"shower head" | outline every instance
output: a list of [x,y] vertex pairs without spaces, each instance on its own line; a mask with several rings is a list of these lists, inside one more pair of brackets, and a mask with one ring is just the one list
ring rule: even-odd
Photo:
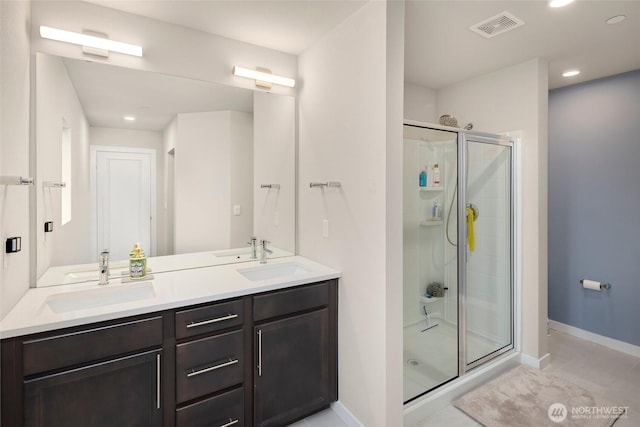
[[473,128],[473,123],[469,123],[463,128],[466,130],[472,130]]

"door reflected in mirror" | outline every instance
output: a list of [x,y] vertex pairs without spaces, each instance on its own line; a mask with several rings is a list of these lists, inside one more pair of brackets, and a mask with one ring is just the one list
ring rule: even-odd
[[[251,249],[246,245],[252,236],[270,241],[274,252],[269,257],[293,255],[295,251],[295,98],[178,77],[37,53],[36,58],[35,92],[37,260],[37,287],[98,279],[97,256],[104,249],[110,250],[111,276],[126,275],[128,254],[134,243],[139,242],[148,256],[149,269],[158,272],[251,260]],[[45,222],[53,222],[53,231],[45,231]]]

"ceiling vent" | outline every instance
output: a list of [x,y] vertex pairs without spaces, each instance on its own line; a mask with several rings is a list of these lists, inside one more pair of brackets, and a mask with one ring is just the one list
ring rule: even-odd
[[505,11],[482,22],[469,27],[470,30],[487,38],[491,38],[524,25],[524,22],[510,13]]

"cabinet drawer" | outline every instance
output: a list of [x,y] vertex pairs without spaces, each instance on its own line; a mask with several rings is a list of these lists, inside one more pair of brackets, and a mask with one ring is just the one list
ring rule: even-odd
[[176,339],[184,338],[240,325],[243,323],[243,305],[242,300],[235,300],[233,301],[210,305],[203,307],[180,311],[176,312],[175,316],[176,326]]
[[89,362],[148,348],[161,346],[163,338],[163,324],[161,315],[156,317],[64,334],[62,334],[23,342],[23,367],[25,376]]
[[329,304],[329,285],[327,281],[312,285],[307,285],[291,289],[253,297],[253,320],[258,321],[279,316],[286,315],[319,307],[325,306]]
[[234,385],[242,383],[244,375],[244,335],[243,330],[237,331],[198,340],[182,344],[176,345],[176,395],[178,404]]
[[205,400],[184,407],[177,410],[176,415],[176,427],[244,427],[244,406],[243,402],[244,396],[243,388],[239,388]]

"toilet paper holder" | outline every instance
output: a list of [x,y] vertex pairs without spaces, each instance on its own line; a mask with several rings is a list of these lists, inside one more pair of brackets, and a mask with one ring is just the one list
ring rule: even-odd
[[[609,289],[611,288],[611,284],[609,283],[600,283],[600,289]],[[587,280],[585,279],[581,279],[580,282],[581,285],[584,285],[584,280]]]

